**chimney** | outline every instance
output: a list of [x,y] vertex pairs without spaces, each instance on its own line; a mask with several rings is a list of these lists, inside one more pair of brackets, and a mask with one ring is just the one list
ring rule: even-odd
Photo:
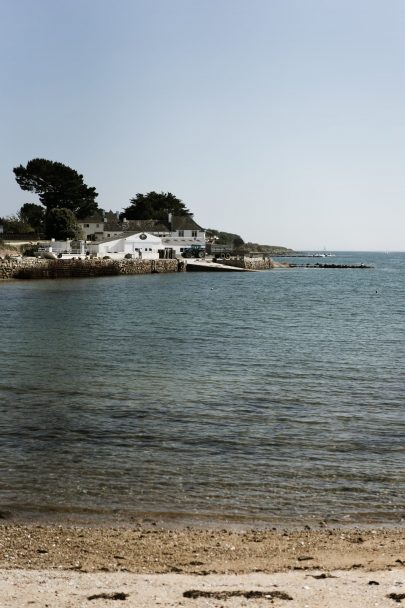
[[173,224],[172,226],[173,219],[173,215],[170,211],[168,214],[168,220],[169,226],[171,233],[173,230]]

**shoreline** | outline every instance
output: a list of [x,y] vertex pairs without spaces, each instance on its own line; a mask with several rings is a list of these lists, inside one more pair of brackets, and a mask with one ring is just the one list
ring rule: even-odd
[[286,603],[291,608],[353,608],[359,606],[395,606],[405,598],[405,528],[364,530],[360,528],[288,531],[248,529],[241,531],[207,528],[162,529],[152,524],[127,528],[112,527],[100,528],[68,525],[12,524],[1,523],[0,528],[0,605],[5,608],[57,606],[63,608],[94,605],[100,608],[108,608],[114,600],[124,600],[127,608],[173,607],[260,608],[272,605],[281,606]]
[[395,516],[391,513],[357,513],[355,520],[351,514],[340,515],[330,514],[297,514],[288,518],[283,515],[259,515],[255,513],[216,512],[160,511],[131,511],[111,508],[51,506],[29,506],[3,504],[0,510],[0,525],[18,525],[71,526],[101,528],[114,528],[127,529],[151,525],[164,529],[186,529],[190,528],[215,530],[224,528],[228,530],[243,531],[247,529],[254,529],[264,531],[290,531],[334,529],[399,529],[405,527],[405,521],[399,512]]
[[136,573],[168,573],[172,572],[192,574],[225,573],[238,574],[259,571],[267,573],[313,569],[328,570],[336,569],[347,570],[362,568],[369,571],[405,567],[405,528],[374,527],[368,530],[360,527],[290,530],[247,528],[240,530],[223,527],[158,527],[156,522],[138,523],[128,527],[110,526],[98,527],[87,525],[29,523],[7,523],[4,519],[0,525],[0,568],[51,569],[66,569],[84,572],[112,572],[127,571]]

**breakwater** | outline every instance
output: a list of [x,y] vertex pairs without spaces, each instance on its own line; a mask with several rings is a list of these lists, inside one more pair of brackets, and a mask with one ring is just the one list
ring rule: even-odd
[[225,260],[221,259],[220,263],[224,265],[250,270],[266,270],[274,268],[275,264],[271,258],[247,258],[246,257],[242,258]]
[[19,260],[8,259],[0,260],[0,280],[17,279],[54,279],[80,277],[92,277],[126,275],[138,275],[156,273],[162,273],[181,272],[185,270],[185,265],[183,261],[174,259],[144,260],[109,260],[95,259],[49,260],[34,258],[23,258]]
[[322,263],[310,264],[289,264],[290,267],[295,268],[312,268],[335,269],[372,269],[374,266],[363,264],[335,264],[337,263],[328,264]]

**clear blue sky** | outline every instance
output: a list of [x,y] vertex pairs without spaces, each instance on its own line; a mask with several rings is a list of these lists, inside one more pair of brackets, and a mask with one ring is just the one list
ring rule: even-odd
[[99,206],[120,211],[137,192],[172,191],[188,205],[201,225],[238,233],[247,240],[302,249],[405,250],[405,2],[401,0],[86,0],[3,0],[0,4],[0,76],[1,80],[0,215],[14,214],[24,202],[36,202],[36,195],[20,191],[11,169],[37,156],[62,162],[82,173],[87,184],[97,188]]

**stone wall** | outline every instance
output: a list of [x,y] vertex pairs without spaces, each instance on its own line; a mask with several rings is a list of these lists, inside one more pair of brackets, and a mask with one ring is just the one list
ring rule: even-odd
[[220,260],[220,263],[225,265],[252,270],[265,270],[269,269],[274,268],[274,262],[269,258],[253,258],[243,257],[243,258],[224,260]]
[[160,273],[180,272],[185,270],[185,263],[176,259],[142,260],[106,260],[96,259],[74,260],[49,260],[33,258],[23,258],[19,259],[0,259],[0,280],[15,279],[33,279],[56,278],[88,277],[126,275]]

